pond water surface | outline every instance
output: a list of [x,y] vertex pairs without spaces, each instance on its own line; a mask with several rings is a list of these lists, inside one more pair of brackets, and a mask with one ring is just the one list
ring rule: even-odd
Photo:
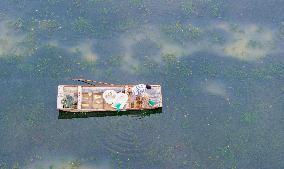
[[[284,169],[284,49],[284,0],[253,0],[249,1],[219,0],[116,0],[1,0],[0,5],[0,135],[0,169],[108,169],[112,168],[131,169],[190,169]],[[56,104],[57,85],[62,84],[77,84],[69,79],[79,77],[118,84],[145,83],[161,84],[163,88],[163,113],[143,116],[117,116],[59,119]]]

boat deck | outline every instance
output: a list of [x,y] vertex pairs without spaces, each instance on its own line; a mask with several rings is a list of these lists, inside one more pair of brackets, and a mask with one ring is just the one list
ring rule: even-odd
[[[155,101],[155,106],[150,106],[149,104],[145,103],[141,97],[135,97],[132,95],[131,88],[135,85],[119,85],[97,86],[75,85],[59,85],[58,88],[57,105],[57,109],[64,111],[75,112],[83,112],[106,111],[117,111],[111,105],[106,103],[103,98],[103,92],[107,90],[114,90],[117,92],[127,93],[128,97],[128,101],[124,107],[121,111],[131,110],[135,110],[156,109],[162,107],[162,100],[161,85],[151,85],[151,89],[147,89],[146,93],[149,94],[151,100]],[[74,104],[70,107],[66,108],[62,102],[62,101],[67,95],[72,97],[74,100]]]

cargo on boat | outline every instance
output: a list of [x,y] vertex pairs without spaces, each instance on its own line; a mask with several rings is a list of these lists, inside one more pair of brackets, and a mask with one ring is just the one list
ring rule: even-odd
[[[57,105],[57,109],[61,111],[70,112],[95,112],[118,111],[138,110],[157,109],[162,108],[162,94],[160,85],[147,85],[146,89],[143,84],[135,85],[117,85],[104,83],[100,83],[97,85],[92,85],[88,83],[89,85],[58,85]],[[79,79],[78,81],[83,81]]]

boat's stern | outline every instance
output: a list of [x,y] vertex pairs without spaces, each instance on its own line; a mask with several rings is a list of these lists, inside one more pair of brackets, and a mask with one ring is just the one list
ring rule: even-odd
[[78,97],[78,86],[68,85],[60,85],[58,86],[57,103],[57,109],[60,110],[64,110],[64,111],[68,110],[72,110],[77,109]]
[[62,110],[63,109],[63,105],[62,101],[64,97],[64,93],[63,88],[64,90],[64,85],[59,85],[58,87],[57,102],[57,108],[58,110]]

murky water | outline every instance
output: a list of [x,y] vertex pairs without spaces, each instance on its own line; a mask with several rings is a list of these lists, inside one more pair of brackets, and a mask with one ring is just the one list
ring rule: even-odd
[[[92,169],[127,168],[152,169],[163,168],[174,169],[178,168],[223,169],[233,168],[278,169],[284,168],[284,59],[283,55],[284,35],[284,2],[279,0],[266,1],[262,0],[242,1],[204,0],[175,1],[109,0],[42,0],[38,1],[22,0],[1,0],[0,5],[0,102],[0,169],[20,168],[27,169]],[[163,112],[144,116],[115,116],[66,119],[58,119],[58,112],[56,108],[57,85],[74,83],[69,79],[79,77],[114,83],[152,83],[163,84]]]

